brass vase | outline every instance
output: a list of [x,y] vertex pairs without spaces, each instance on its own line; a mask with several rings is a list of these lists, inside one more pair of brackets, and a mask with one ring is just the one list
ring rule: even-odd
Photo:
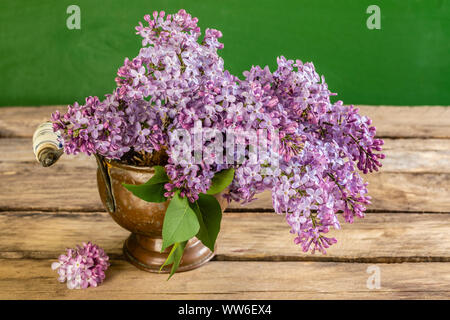
[[[123,251],[125,258],[136,267],[149,272],[158,272],[168,256],[171,246],[161,253],[162,241],[162,229],[165,213],[170,201],[160,203],[150,203],[138,198],[123,187],[122,183],[131,184],[143,184],[153,176],[155,170],[151,167],[142,167],[127,165],[113,161],[109,161],[97,156],[98,167],[97,174],[98,190],[103,204],[116,223],[132,233],[124,242]],[[209,261],[215,255],[195,237],[187,243],[178,271],[186,271],[199,267]],[[217,197],[223,212],[227,203],[220,193],[214,197]],[[169,272],[172,266],[165,266],[161,272]]]

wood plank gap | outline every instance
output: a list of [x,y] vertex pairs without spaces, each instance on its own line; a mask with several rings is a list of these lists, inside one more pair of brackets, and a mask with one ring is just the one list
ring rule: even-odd
[[[412,136],[398,136],[386,135],[380,134],[382,135],[376,135],[376,137],[374,138],[381,139],[385,139],[400,140],[405,139],[403,140],[422,139],[438,139],[449,140],[450,138],[450,137],[446,136],[438,137],[440,136],[426,136],[420,135],[416,136],[410,135]],[[8,134],[4,134],[4,132],[0,131],[0,140],[5,139],[24,139],[29,138],[24,136],[13,134],[15,133]],[[29,137],[30,140],[33,137]]]
[[[87,216],[92,217],[105,217],[109,214],[105,211],[71,211],[63,210],[59,211],[43,210],[0,210],[0,216],[13,217],[32,217],[36,216],[41,217],[74,217],[74,218]],[[6,213],[10,211],[12,213]]]
[[[322,254],[303,256],[255,255],[251,257],[247,256],[244,257],[233,255],[217,253],[211,261],[234,262],[310,262],[333,263],[346,263],[350,264],[359,263],[378,263],[389,264],[412,263],[437,263],[450,262],[450,257],[431,256],[427,257],[419,256],[375,257],[341,257],[322,255]],[[52,252],[40,252],[37,254],[33,251],[0,251],[0,259],[11,260],[21,260],[25,259],[30,260],[40,261],[52,259],[57,260],[57,256]],[[107,253],[110,259],[118,261],[126,261],[122,253],[112,253]]]
[[381,139],[401,140],[412,140],[416,139],[425,140],[430,139],[449,140],[450,138],[450,137],[446,136],[439,137],[433,136],[412,136],[414,135],[408,136],[398,136],[386,135],[380,134],[382,135],[376,135],[375,139],[376,138]]
[[322,255],[319,253],[318,255],[302,256],[295,257],[289,256],[272,256],[264,255],[252,257],[243,257],[220,254],[216,255],[213,259],[215,261],[250,261],[295,262],[303,262],[348,263],[381,263],[386,264],[409,263],[419,263],[450,262],[450,257],[430,256],[431,257],[415,256],[379,257],[337,257]]
[[[415,214],[413,213],[423,214],[427,213],[434,214],[450,214],[450,212],[448,211],[430,211],[426,210],[422,211],[406,210],[393,210],[371,209],[366,209],[366,214],[391,213],[408,213]],[[262,213],[275,213],[274,209],[262,208],[229,208],[224,212],[235,213],[257,212]],[[339,215],[343,212],[339,212],[338,215]]]
[[422,211],[406,210],[389,210],[373,209],[369,209],[365,211],[367,215],[368,214],[380,214],[385,213],[390,214],[390,213],[394,214],[399,213],[418,214],[450,214],[450,212],[446,211],[430,211],[426,210]]
[[[376,137],[374,138],[381,139],[404,140],[423,139],[435,139],[450,140],[449,136],[426,136],[420,135],[416,136],[410,135],[412,136],[400,136],[386,135],[382,134],[380,135],[376,135]],[[29,137],[25,137],[21,135],[13,134],[15,133],[5,134],[4,132],[0,131],[0,140],[5,139],[26,139]],[[32,137],[30,137],[29,136],[30,142]]]
[[[36,216],[63,217],[80,217],[84,216],[95,217],[109,216],[106,211],[92,210],[68,210],[62,209],[58,210],[42,209],[36,209],[6,208],[0,207],[0,216],[8,216],[10,217],[15,216],[19,217]],[[440,214],[445,215],[450,214],[450,212],[424,211],[386,210],[366,210],[366,214],[404,214]],[[259,209],[253,208],[244,208],[240,209],[234,208],[225,210],[225,213],[243,213],[241,214],[250,213],[272,213],[277,215],[273,209],[272,210],[263,208]],[[337,216],[341,216],[340,212]],[[8,212],[14,212],[12,213],[6,213]],[[283,216],[281,213],[279,216]]]
[[[28,207],[18,207],[0,206],[0,214],[2,214],[2,212],[28,212],[45,213],[54,212],[57,214],[61,212],[82,213],[88,213],[93,215],[91,216],[93,216],[97,215],[95,213],[103,212],[98,208],[71,208],[47,207],[40,208]],[[106,215],[106,210],[105,213]],[[69,215],[71,214],[66,214]]]

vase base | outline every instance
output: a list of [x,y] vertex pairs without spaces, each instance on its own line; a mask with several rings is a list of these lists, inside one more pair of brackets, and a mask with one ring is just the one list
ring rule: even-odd
[[[166,260],[169,254],[171,247],[167,248],[164,252],[160,252],[162,245],[162,239],[145,236],[133,233],[124,241],[123,252],[126,260],[138,268],[147,272],[162,273],[169,273],[171,269],[171,265],[164,267],[160,272],[160,267]],[[177,272],[181,272],[191,270],[201,266],[213,258],[214,254],[210,249],[203,245],[201,241],[196,238],[192,238],[186,245],[180,265],[177,270]]]

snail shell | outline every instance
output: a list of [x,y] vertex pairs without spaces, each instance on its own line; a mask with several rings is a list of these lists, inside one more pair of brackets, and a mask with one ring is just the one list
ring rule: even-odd
[[45,122],[38,126],[36,130],[33,135],[33,150],[37,160],[42,166],[47,167],[53,165],[60,157],[63,153],[62,146],[60,142],[59,135],[53,131],[52,122]]

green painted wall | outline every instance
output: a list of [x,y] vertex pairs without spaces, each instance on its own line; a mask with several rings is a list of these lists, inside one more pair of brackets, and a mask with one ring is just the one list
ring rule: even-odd
[[[0,0],[0,106],[64,104],[81,101],[88,95],[101,95],[113,91],[115,72],[126,56],[133,57],[137,54],[140,43],[139,36],[134,34],[134,27],[144,14],[163,9],[170,13],[182,8],[199,18],[200,26],[220,29],[224,35],[223,40],[225,47],[221,54],[228,69],[239,76],[253,64],[275,66],[277,56],[284,55],[289,58],[313,61],[320,74],[324,74],[330,88],[346,103],[383,105],[450,105],[450,1],[422,0],[377,1],[373,0],[194,0],[189,1],[177,0]],[[68,30],[66,26],[67,6],[77,4],[81,9],[81,30]],[[370,30],[366,27],[367,7],[376,3],[381,9],[381,30]]]

